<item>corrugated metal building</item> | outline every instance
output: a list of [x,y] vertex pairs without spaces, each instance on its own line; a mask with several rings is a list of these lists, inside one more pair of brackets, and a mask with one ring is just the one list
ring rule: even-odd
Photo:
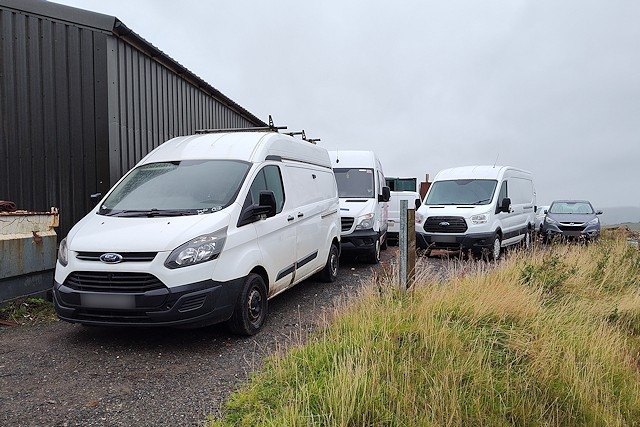
[[0,200],[14,201],[20,209],[46,211],[55,206],[60,210],[59,236],[63,236],[92,207],[88,195],[98,192],[104,193],[129,169],[149,151],[172,137],[192,133],[197,129],[262,126],[267,125],[139,36],[114,17],[40,0],[0,0]]

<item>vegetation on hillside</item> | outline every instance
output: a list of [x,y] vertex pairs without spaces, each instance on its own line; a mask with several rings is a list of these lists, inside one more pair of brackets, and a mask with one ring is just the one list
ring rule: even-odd
[[574,426],[578,425],[623,426],[640,425],[640,253],[621,236],[611,235],[590,246],[562,245],[512,253],[495,267],[479,262],[454,262],[448,279],[423,271],[417,284],[407,294],[396,292],[393,279],[377,280],[356,303],[345,308],[307,344],[269,359],[263,370],[253,376],[248,384],[228,400],[222,419],[210,421],[210,425],[277,426],[437,426],[448,425],[471,426]]

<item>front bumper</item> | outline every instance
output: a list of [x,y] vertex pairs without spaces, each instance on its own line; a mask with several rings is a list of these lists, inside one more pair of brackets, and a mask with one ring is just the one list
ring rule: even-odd
[[416,232],[416,245],[418,248],[431,250],[436,249],[472,251],[480,253],[484,250],[492,250],[493,244],[495,233],[491,232],[487,233],[480,233],[460,235],[439,234]]
[[558,239],[575,240],[595,240],[599,238],[600,234],[600,226],[574,227],[570,227],[560,226],[553,224],[546,223],[541,226],[541,233],[543,237],[548,240]]
[[133,292],[96,292],[77,290],[63,283],[54,282],[53,296],[55,309],[59,318],[69,322],[100,326],[202,326],[226,321],[231,317],[235,303],[243,282],[241,278],[226,282],[218,282],[210,280],[169,288],[165,286],[150,290]]
[[379,234],[372,229],[365,230],[356,230],[348,234],[341,235],[341,250],[347,252],[369,252],[375,248],[375,243],[379,238]]

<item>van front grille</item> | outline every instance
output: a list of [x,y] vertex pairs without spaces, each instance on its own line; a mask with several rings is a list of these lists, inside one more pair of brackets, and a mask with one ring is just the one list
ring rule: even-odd
[[431,216],[433,217],[428,217],[424,225],[425,232],[440,233],[463,233],[467,231],[467,225],[465,220],[463,217],[445,216]]
[[142,293],[150,290],[167,288],[160,280],[151,274],[143,273],[117,272],[74,272],[67,277],[64,285],[72,289],[80,291],[105,292]]
[[352,217],[342,217],[341,220],[341,231],[349,231],[352,227],[354,222],[354,218]]

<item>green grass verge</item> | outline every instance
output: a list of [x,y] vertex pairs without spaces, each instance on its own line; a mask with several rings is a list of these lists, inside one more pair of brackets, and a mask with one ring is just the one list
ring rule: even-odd
[[42,298],[31,298],[24,298],[12,301],[0,308],[0,320],[11,324],[22,325],[30,325],[56,321],[57,317],[52,303]]
[[611,235],[590,246],[560,245],[514,253],[491,270],[480,263],[458,264],[447,283],[424,274],[410,293],[396,293],[392,279],[382,285],[373,283],[356,304],[343,309],[332,322],[305,345],[269,359],[264,368],[228,400],[221,419],[208,421],[211,426],[444,426],[640,426],[640,253],[627,244],[623,236]]

